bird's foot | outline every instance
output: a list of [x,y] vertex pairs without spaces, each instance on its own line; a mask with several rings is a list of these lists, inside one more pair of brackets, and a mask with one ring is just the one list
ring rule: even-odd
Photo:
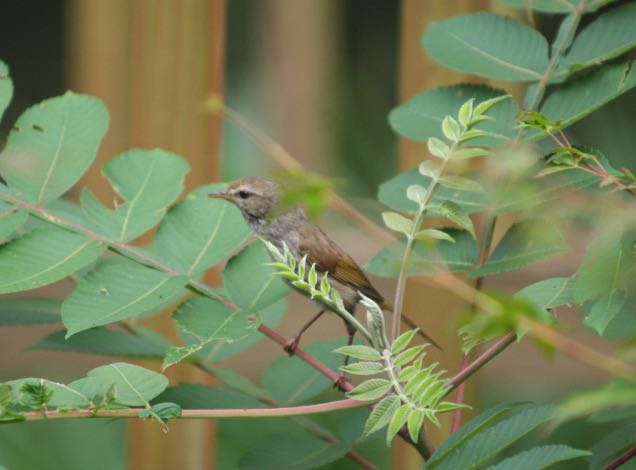
[[342,372],[334,382],[333,387],[333,388],[337,389],[341,391],[347,391],[346,386],[346,385],[348,381],[346,375]]
[[299,344],[300,338],[296,336],[288,340],[283,347],[284,350],[290,355],[294,355],[296,350],[297,350]]

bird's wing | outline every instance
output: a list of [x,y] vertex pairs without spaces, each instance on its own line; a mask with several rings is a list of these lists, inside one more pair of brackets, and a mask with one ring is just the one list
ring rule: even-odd
[[383,302],[383,297],[372,285],[358,264],[348,255],[317,226],[308,223],[303,225],[299,231],[300,236],[299,251],[301,255],[307,255],[307,260],[310,264],[315,263],[317,268],[328,273],[329,277],[349,286],[377,302]]

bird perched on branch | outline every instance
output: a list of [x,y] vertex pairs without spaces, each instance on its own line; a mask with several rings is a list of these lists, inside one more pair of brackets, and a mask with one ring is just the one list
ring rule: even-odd
[[[321,274],[327,272],[331,286],[340,293],[345,309],[353,315],[356,306],[360,300],[359,292],[375,301],[383,310],[392,311],[392,306],[373,286],[358,264],[317,226],[309,221],[303,208],[299,206],[285,207],[281,204],[282,188],[272,180],[261,177],[247,177],[233,182],[223,191],[209,194],[209,197],[223,199],[233,203],[240,211],[253,231],[282,251],[284,242],[298,262],[305,256],[308,264],[315,264],[317,272]],[[298,346],[301,336],[326,310],[322,309],[286,345],[285,350],[292,354]],[[345,321],[348,335],[348,344],[352,344],[355,328]],[[439,348],[435,342],[425,334],[420,333],[430,342]],[[411,321],[401,316],[409,326],[414,327]]]

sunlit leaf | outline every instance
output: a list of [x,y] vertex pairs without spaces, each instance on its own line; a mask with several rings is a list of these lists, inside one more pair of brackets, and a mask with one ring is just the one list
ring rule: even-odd
[[88,377],[95,377],[107,382],[115,385],[116,389],[116,403],[128,406],[144,406],[152,399],[159,395],[168,385],[168,381],[167,377],[161,374],[142,367],[131,364],[119,362],[98,367],[88,372]]

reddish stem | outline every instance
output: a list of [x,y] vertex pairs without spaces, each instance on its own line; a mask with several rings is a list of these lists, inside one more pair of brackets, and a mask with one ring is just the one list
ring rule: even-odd
[[[460,429],[461,425],[462,408],[459,408],[454,411],[452,421],[451,428],[451,432],[455,432]],[[456,389],[455,399],[455,403],[460,404],[464,403],[465,383],[466,382],[462,382]],[[468,355],[465,354],[462,359],[460,368],[460,372],[464,371],[468,365]]]
[[605,466],[603,470],[614,470],[620,467],[620,466],[636,456],[636,446],[634,446],[621,455],[611,462],[606,466]]

